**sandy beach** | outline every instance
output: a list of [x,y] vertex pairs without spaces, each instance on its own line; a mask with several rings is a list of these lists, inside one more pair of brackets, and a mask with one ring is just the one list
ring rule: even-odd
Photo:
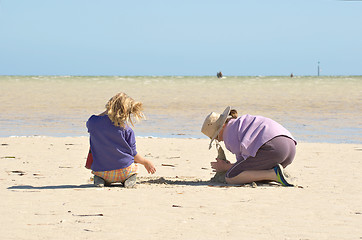
[[[23,1],[0,0],[0,240],[313,240],[362,240],[362,31],[358,30],[362,21],[362,0],[308,1]],[[218,154],[215,141],[225,141],[230,150],[236,153],[239,159],[255,156],[249,166],[215,162]],[[262,181],[239,185],[227,184],[222,172],[215,177],[213,170],[234,172],[261,169],[266,171],[250,171],[227,182],[244,182],[260,179],[272,179],[280,182]],[[91,170],[85,167],[92,134],[92,150],[95,160],[92,166],[95,171],[120,170],[115,172],[97,173],[95,180]],[[237,158],[221,143],[227,159],[234,164]],[[294,153],[292,138],[297,142],[295,160],[289,165]],[[120,127],[129,126],[134,131],[115,129],[111,122]],[[135,179],[133,160],[138,163],[138,173]],[[126,183],[107,184],[125,178]],[[210,137],[216,139],[209,150]]]
[[[361,77],[243,77],[228,77],[221,80],[211,77],[122,77],[2,76],[0,92],[0,194],[2,201],[0,209],[0,230],[2,239],[107,239],[116,238],[137,240],[152,239],[301,239],[305,240],[362,239],[362,181],[361,96]],[[203,121],[208,112],[223,110],[228,104],[244,114],[262,115],[276,120],[288,129],[298,141],[296,159],[286,170],[295,180],[297,187],[287,188],[274,184],[231,186],[212,184],[209,180],[214,174],[209,165],[217,156],[216,148],[208,150],[208,139],[199,132]],[[158,172],[151,176],[140,165],[137,189],[126,189],[120,186],[97,188],[92,185],[92,174],[84,166],[89,147],[88,133],[85,124],[90,115],[102,112],[106,101],[118,91],[124,91],[145,104],[146,119],[135,126],[138,152],[154,162]],[[225,151],[229,160],[234,161],[234,156]]]
[[[0,139],[0,174],[1,187],[0,230],[3,239],[109,239],[113,238],[134,239],[362,239],[362,207],[361,162],[362,144],[307,143],[302,141],[297,147],[297,155],[293,164],[285,170],[296,179],[297,187],[287,188],[274,184],[265,184],[237,186],[212,185],[209,180],[213,175],[209,164],[216,156],[216,149],[208,150],[208,139],[181,139],[137,138],[138,151],[156,164],[157,174],[150,176],[141,165],[136,189],[127,189],[117,186],[98,188],[93,187],[90,171],[84,168],[85,159],[89,145],[87,137],[9,137]],[[228,155],[229,160],[233,160],[233,156]]]

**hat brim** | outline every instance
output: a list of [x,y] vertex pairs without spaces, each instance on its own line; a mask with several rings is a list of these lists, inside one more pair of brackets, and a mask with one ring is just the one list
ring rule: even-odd
[[213,140],[215,140],[218,135],[223,127],[224,124],[229,115],[231,108],[229,105],[220,116],[218,120],[217,121],[219,125],[220,125],[218,129],[212,137],[209,145],[209,149],[211,149]]

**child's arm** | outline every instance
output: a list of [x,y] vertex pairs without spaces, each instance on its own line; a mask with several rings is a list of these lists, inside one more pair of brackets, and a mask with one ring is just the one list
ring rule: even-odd
[[144,165],[144,166],[148,172],[149,173],[153,174],[157,171],[156,170],[152,162],[144,158],[139,154],[137,153],[135,157],[134,156],[134,161],[135,163],[139,163],[143,165]]

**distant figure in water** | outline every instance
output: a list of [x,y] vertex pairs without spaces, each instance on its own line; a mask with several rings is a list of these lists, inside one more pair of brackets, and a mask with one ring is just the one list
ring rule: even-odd
[[217,72],[217,76],[218,78],[222,78],[223,76],[222,72],[220,71],[221,72]]
[[294,77],[293,73],[291,73],[290,76],[292,79]]

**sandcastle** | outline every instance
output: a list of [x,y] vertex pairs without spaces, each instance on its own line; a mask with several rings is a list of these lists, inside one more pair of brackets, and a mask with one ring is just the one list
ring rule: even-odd
[[[218,183],[222,183],[226,184],[227,183],[225,179],[226,171],[224,172],[216,172],[216,173],[210,180],[211,182]],[[218,152],[217,158],[226,162],[228,162],[228,159],[227,161],[225,153],[224,151],[219,143],[217,141],[216,146],[216,148]]]

